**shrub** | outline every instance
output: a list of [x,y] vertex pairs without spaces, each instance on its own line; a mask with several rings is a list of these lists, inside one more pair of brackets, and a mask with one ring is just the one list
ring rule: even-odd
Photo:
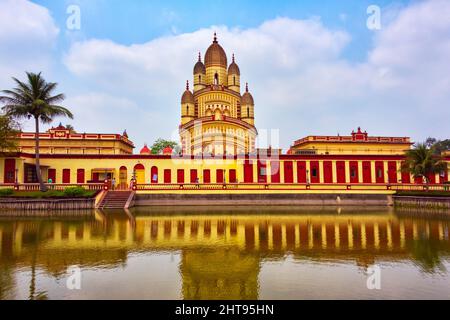
[[64,190],[64,195],[67,197],[82,197],[86,194],[86,190],[84,188],[80,187],[69,187]]
[[10,196],[14,194],[14,189],[10,188],[6,189],[0,189],[0,197]]

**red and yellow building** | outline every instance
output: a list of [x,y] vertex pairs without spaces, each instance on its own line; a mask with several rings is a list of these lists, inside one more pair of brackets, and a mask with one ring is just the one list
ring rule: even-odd
[[[301,192],[332,192],[342,190],[341,185],[347,186],[347,190],[363,190],[367,192],[386,192],[386,185],[422,183],[400,169],[407,150],[411,148],[412,143],[409,137],[381,137],[371,136],[359,129],[348,136],[309,136],[296,141],[286,154],[270,150],[255,150],[257,132],[254,121],[254,100],[247,87],[241,96],[240,71],[233,55],[232,63],[228,65],[227,55],[215,37],[213,42],[206,52],[203,64],[200,57],[193,70],[194,80],[193,92],[188,86],[182,96],[181,103],[180,139],[182,147],[181,154],[173,154],[172,150],[164,150],[163,155],[153,155],[146,145],[139,154],[133,154],[134,145],[127,134],[98,134],[78,133],[61,126],[40,134],[42,175],[45,181],[58,184],[83,184],[113,179],[123,188],[128,188],[133,177],[141,187],[138,192],[195,192],[182,185],[193,184],[219,185],[235,184],[235,188],[205,188],[206,192],[271,192],[278,193]],[[34,133],[21,133],[18,138],[18,152],[2,155],[0,159],[0,183],[5,184],[37,183],[35,168]],[[448,181],[449,171],[445,170],[429,177],[430,183],[443,183]],[[254,185],[251,190],[239,186]],[[443,156],[450,163],[450,153]]]

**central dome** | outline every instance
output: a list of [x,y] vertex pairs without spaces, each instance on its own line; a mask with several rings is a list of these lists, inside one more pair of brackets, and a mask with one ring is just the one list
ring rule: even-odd
[[220,67],[227,68],[228,67],[227,58],[226,54],[224,50],[218,43],[216,33],[214,36],[214,40],[210,47],[207,50],[205,54],[205,64],[206,68],[214,66],[218,66]]

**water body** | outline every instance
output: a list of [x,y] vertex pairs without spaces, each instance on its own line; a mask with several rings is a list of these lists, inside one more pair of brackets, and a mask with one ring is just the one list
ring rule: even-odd
[[[392,209],[342,208],[309,208],[289,207],[277,208],[239,207],[219,208],[197,207],[179,208],[145,207],[127,212],[87,212],[82,216],[45,218],[7,217],[0,218],[0,299],[438,299],[450,299],[450,218],[416,212],[396,212]],[[76,266],[80,269],[67,269]]]

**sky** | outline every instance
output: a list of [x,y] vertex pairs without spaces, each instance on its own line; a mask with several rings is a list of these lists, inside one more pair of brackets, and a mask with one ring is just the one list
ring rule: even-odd
[[[409,136],[418,143],[430,136],[440,139],[450,138],[450,0],[404,1],[347,0],[343,1],[210,1],[78,0],[0,0],[0,90],[13,87],[12,76],[23,79],[26,71],[41,72],[48,81],[59,82],[58,90],[66,94],[65,105],[76,115],[74,120],[56,119],[54,124],[72,124],[78,132],[122,133],[126,129],[138,152],[144,143],[152,144],[158,137],[177,140],[180,121],[180,100],[187,80],[192,80],[192,72],[199,50],[203,55],[211,43],[214,31],[229,57],[234,53],[241,72],[241,83],[248,82],[255,101],[255,121],[260,134],[260,145],[269,144],[287,149],[295,140],[308,135],[347,135],[359,127],[376,136]],[[368,8],[373,5],[380,9],[379,28],[369,28],[375,16]],[[73,23],[73,5],[80,12],[79,27]],[[24,130],[33,130],[32,123],[24,122]],[[271,138],[265,138],[271,130],[280,131]]]

